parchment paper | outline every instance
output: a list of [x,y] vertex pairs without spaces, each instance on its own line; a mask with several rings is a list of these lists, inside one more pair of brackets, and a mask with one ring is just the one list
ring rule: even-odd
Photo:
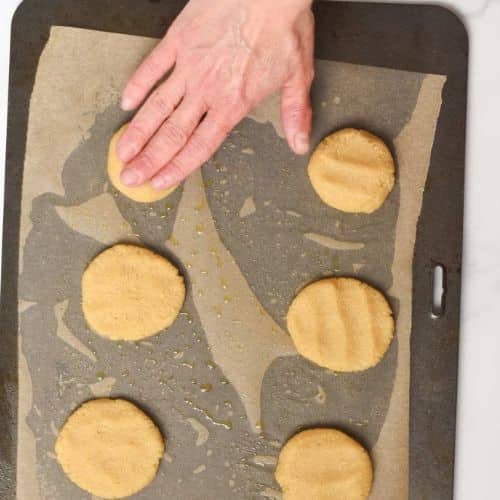
[[[155,481],[136,498],[215,499],[280,498],[280,491],[272,476],[280,446],[300,428],[322,425],[342,428],[369,448],[375,467],[374,500],[400,500],[408,496],[409,377],[412,291],[412,260],[416,230],[445,77],[317,60],[313,100],[315,113],[313,144],[335,129],[346,126],[364,127],[384,137],[394,150],[398,172],[397,185],[382,208],[370,215],[344,214],[324,205],[312,190],[306,171],[307,159],[289,152],[279,126],[279,96],[273,96],[237,126],[214,158],[165,200],[146,206],[130,202],[108,185],[105,170],[107,145],[113,132],[129,117],[118,109],[120,90],[137,64],[157,42],[153,39],[55,26],[40,59],[30,106],[22,198],[19,297],[19,428],[17,497],[21,500],[90,498],[65,477],[52,452],[57,431],[70,413],[88,398],[111,395],[132,399],[150,414],[167,438],[167,452]],[[287,307],[298,289],[316,278],[333,275],[355,275],[373,284],[388,294],[396,315],[397,334],[388,353],[378,367],[356,374],[338,374],[320,368],[296,355],[284,324]],[[178,263],[188,281],[188,297],[180,317],[168,331],[139,343],[112,343],[90,332],[80,309],[80,277],[89,260],[106,247],[120,241],[134,241],[154,249]]]

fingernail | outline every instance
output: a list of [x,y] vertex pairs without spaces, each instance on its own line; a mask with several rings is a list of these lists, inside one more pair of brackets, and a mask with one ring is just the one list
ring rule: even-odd
[[120,160],[126,163],[133,159],[136,155],[138,153],[138,149],[135,144],[129,141],[125,142],[124,143],[122,138],[117,144],[116,153]]
[[121,172],[120,177],[120,179],[122,183],[126,186],[130,187],[134,187],[138,185],[142,180],[142,176],[136,171],[132,169],[125,169]]
[[307,153],[309,149],[309,135],[303,132],[300,132],[295,135],[294,140],[295,152],[298,154],[302,154],[300,155]]
[[132,100],[128,97],[122,97],[121,102],[121,106],[122,110],[127,111],[129,111],[134,109],[134,104]]
[[155,189],[158,190],[162,190],[167,188],[174,184],[173,180],[169,174],[167,173],[163,173],[163,174],[155,176],[150,182],[151,186]]

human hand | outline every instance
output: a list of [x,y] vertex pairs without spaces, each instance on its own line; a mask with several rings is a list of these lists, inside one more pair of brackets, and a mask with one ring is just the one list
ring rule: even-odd
[[286,137],[291,149],[298,154],[305,154],[308,150],[312,114],[309,95],[313,74],[314,19],[310,7],[312,0],[217,0],[216,5],[210,0],[190,0],[161,41],[139,67],[126,85],[122,95],[122,108],[126,110],[137,109],[156,83],[173,67],[171,74],[146,100],[129,125],[117,144],[117,156],[126,163],[121,175],[121,181],[129,187],[138,186],[149,180],[155,189],[165,189],[178,183],[211,157],[235,125],[264,98],[281,88],[281,117]]

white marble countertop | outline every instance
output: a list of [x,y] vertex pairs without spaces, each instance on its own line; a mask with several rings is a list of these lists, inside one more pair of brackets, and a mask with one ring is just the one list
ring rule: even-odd
[[[500,264],[496,261],[500,256],[500,225],[495,218],[500,212],[500,166],[496,149],[500,141],[500,60],[498,53],[500,46],[500,0],[456,0],[441,3],[450,7],[462,18],[469,31],[470,51],[468,125],[467,130],[467,152],[465,228],[463,271],[463,291],[459,384],[459,403],[457,429],[456,485],[455,496],[456,500],[494,500],[500,497],[498,482],[498,471],[500,443],[500,328],[500,320],[496,316],[500,292]],[[5,158],[5,149],[10,31],[11,17],[20,0],[1,0],[0,5],[0,157]],[[0,229],[3,219],[4,162],[0,168]],[[430,3],[417,0],[411,3]]]

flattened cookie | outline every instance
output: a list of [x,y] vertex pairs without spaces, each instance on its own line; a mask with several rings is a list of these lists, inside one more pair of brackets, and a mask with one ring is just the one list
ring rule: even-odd
[[385,354],[391,342],[394,331],[394,322],[391,309],[386,299],[379,291],[360,281],[352,278],[331,278],[320,280],[308,285],[301,290],[292,302],[287,314],[287,326],[298,352],[305,357],[321,366],[340,372],[348,372],[364,370],[377,364]]
[[110,142],[108,154],[108,159],[107,166],[108,176],[112,184],[116,189],[129,198],[135,201],[143,203],[151,203],[164,198],[174,191],[177,187],[177,185],[164,190],[154,190],[148,182],[138,187],[129,187],[124,185],[119,178],[124,165],[122,161],[116,156],[116,144],[126,128],[128,124],[125,124],[115,133]]
[[283,491],[283,500],[364,500],[368,498],[372,486],[373,474],[372,464],[369,456],[365,449],[356,441],[342,432],[334,429],[318,428],[301,432],[290,439],[285,445],[280,453],[275,476]]
[[123,498],[138,492],[150,483],[155,477],[161,457],[164,453],[164,440],[159,430],[148,416],[132,403],[122,399],[104,399],[90,400],[81,406],[70,416],[62,427],[56,440],[55,451],[59,463],[70,479],[81,488],[96,496],[108,499]]
[[183,278],[176,267],[163,257],[147,249],[132,245],[118,244],[102,252],[89,265],[82,276],[82,307],[85,318],[92,329],[99,334],[114,340],[136,341],[153,335],[172,324],[178,315],[183,304],[185,296],[185,287]]
[[381,206],[391,191],[394,185],[394,161],[390,151],[384,142],[376,136],[366,131],[347,128],[333,133],[322,140],[311,156],[308,167],[308,173],[314,190],[325,203],[344,212],[350,212],[371,213]]

